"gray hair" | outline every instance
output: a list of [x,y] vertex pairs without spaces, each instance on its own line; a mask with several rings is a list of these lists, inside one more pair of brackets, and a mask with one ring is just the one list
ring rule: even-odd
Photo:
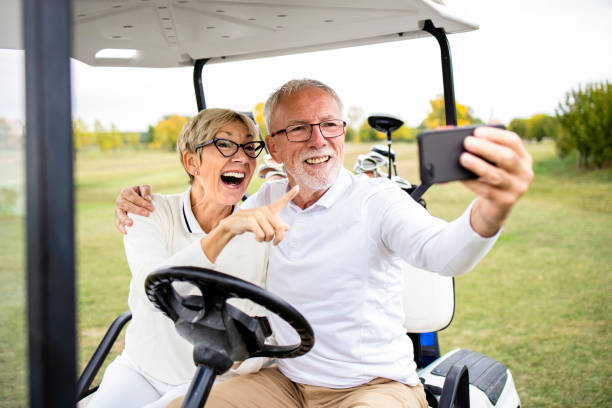
[[325,84],[319,81],[311,79],[295,79],[289,81],[276,90],[270,96],[265,103],[263,114],[265,124],[269,133],[272,133],[271,124],[271,120],[272,114],[276,109],[281,98],[288,95],[291,95],[305,88],[313,87],[318,88],[326,92],[334,98],[341,112],[343,109],[343,104],[340,98],[332,88]]
[[[258,129],[255,123],[248,117],[242,113],[227,109],[213,108],[202,110],[188,122],[183,128],[177,140],[177,149],[181,163],[184,167],[183,155],[187,152],[196,152],[195,146],[205,142],[214,138],[222,127],[236,121],[244,124],[248,128],[248,133],[256,137],[258,134]],[[194,176],[188,173],[189,177],[189,184],[193,182]]]

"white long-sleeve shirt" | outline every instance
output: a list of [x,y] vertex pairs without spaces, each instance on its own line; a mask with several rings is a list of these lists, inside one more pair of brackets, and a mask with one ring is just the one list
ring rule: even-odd
[[[133,315],[126,332],[124,354],[145,374],[165,383],[175,385],[190,381],[195,371],[192,355],[193,346],[176,332],[173,322],[156,309],[150,302],[145,294],[144,283],[147,276],[156,269],[168,266],[197,266],[215,270],[235,276],[263,287],[265,282],[268,248],[266,244],[258,243],[250,232],[234,237],[221,252],[214,264],[209,261],[202,251],[200,241],[205,234],[192,213],[190,202],[190,190],[182,194],[170,195],[153,195],[153,203],[155,209],[148,218],[130,214],[134,222],[124,237],[124,244],[128,263],[132,274],[128,303]],[[233,304],[249,314],[261,314],[261,310],[248,301],[244,300]]]
[[[450,223],[432,216],[388,179],[356,177],[343,168],[335,183],[315,204],[303,210],[291,202],[280,212],[280,218],[290,226],[279,246],[271,246],[267,282],[267,289],[285,299],[304,315],[314,329],[315,345],[310,352],[298,358],[278,360],[278,368],[291,380],[299,383],[335,388],[346,388],[363,384],[378,376],[413,385],[419,382],[414,361],[412,345],[403,328],[404,315],[401,295],[403,283],[401,258],[416,267],[446,275],[458,275],[469,271],[493,245],[497,237],[485,239],[473,231],[470,225],[470,208],[461,216]],[[251,208],[272,203],[288,190],[288,182],[284,180],[265,183],[258,192],[243,204],[242,208]],[[295,343],[298,338],[294,331],[276,316],[271,316],[270,320],[278,344]]]

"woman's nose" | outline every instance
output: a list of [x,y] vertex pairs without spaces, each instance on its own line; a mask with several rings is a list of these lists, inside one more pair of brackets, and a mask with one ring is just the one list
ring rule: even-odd
[[231,157],[233,161],[240,162],[248,162],[249,158],[246,154],[243,148],[244,147],[239,147],[237,152]]

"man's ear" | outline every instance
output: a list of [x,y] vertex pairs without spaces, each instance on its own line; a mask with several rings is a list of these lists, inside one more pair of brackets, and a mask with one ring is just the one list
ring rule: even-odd
[[276,138],[274,138],[268,135],[266,138],[265,142],[269,152],[274,161],[279,162],[277,163],[282,163],[278,150]]
[[184,152],[183,155],[183,160],[184,166],[188,173],[194,176],[197,169],[198,171],[201,165],[200,161],[196,153],[190,152]]

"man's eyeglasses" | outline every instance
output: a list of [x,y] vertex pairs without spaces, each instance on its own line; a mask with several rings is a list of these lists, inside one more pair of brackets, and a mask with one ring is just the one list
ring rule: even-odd
[[230,157],[237,153],[240,147],[244,152],[248,157],[257,158],[264,148],[264,142],[258,141],[248,142],[244,144],[239,144],[230,140],[221,138],[213,138],[213,139],[195,146],[195,150],[209,145],[214,144],[218,151],[225,157]]
[[304,142],[309,140],[312,135],[313,126],[318,126],[323,137],[328,138],[332,138],[337,137],[343,134],[346,123],[345,121],[333,119],[335,120],[329,120],[314,124],[300,124],[292,125],[270,134],[271,138],[281,133],[285,133],[289,141],[296,142]]

